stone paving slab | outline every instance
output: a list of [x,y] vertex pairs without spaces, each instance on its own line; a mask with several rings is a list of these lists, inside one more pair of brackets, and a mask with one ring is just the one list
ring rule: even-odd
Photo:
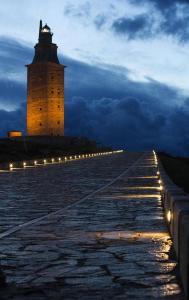
[[[182,291],[177,276],[177,264],[172,253],[172,243],[164,221],[156,167],[154,163],[153,153],[145,153],[136,164],[136,162],[140,155],[130,156],[126,154],[122,154],[107,162],[101,161],[102,172],[112,174],[104,178],[109,181],[120,174],[135,162],[131,169],[108,187],[84,201],[73,206],[68,210],[62,211],[58,214],[42,220],[34,225],[26,227],[11,235],[1,240],[0,248],[1,264],[7,276],[8,288],[3,291],[2,299],[17,299],[21,300],[28,299],[90,299],[145,299],[183,299]],[[55,195],[49,193],[48,198],[51,202]],[[92,173],[94,177],[100,175],[95,173],[95,166]],[[100,182],[94,180],[98,189]],[[93,160],[94,166],[99,162]],[[75,169],[70,165],[73,173]],[[86,188],[85,184],[79,188]],[[57,200],[57,207],[60,207]]]
[[133,163],[140,155],[140,153],[129,153],[124,156],[117,154],[104,157],[98,157],[78,160],[56,165],[48,165],[40,167],[16,170],[9,172],[0,173],[0,197],[1,201],[0,212],[0,233],[13,227],[57,210],[74,202],[82,198],[103,186],[119,175]]

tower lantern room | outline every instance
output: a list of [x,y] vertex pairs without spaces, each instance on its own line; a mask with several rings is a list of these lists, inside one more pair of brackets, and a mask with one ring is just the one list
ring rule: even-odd
[[64,133],[64,70],[65,66],[60,63],[57,54],[57,45],[52,42],[53,33],[48,25],[43,26],[42,21],[40,21],[38,42],[35,46],[35,52],[33,60],[31,64],[27,65],[27,131],[29,136],[42,135],[58,135],[62,136]]

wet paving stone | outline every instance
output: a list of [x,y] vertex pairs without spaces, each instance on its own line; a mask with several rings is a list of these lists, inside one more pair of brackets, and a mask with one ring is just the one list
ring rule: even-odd
[[[68,204],[73,203],[110,182],[121,174],[122,175],[104,189],[90,196],[85,200],[40,221],[32,225],[29,225],[6,237],[1,239],[0,250],[2,268],[7,275],[8,285],[2,292],[2,299],[38,299],[67,299],[98,300],[110,299],[139,299],[143,300],[158,299],[182,300],[183,296],[177,273],[177,263],[172,254],[172,243],[164,220],[160,193],[158,189],[157,167],[154,162],[153,153],[126,153],[99,159],[95,158],[87,161],[83,160],[64,165],[48,166],[44,174],[44,169],[28,170],[3,175],[2,181],[9,186],[12,179],[14,183],[11,191],[12,195],[7,205],[4,197],[1,204],[10,214],[10,225],[14,226],[20,217],[20,221],[27,221],[41,215],[64,208]],[[9,223],[9,213],[3,221]],[[39,182],[43,184],[39,191]],[[2,222],[2,231],[6,229]],[[14,196],[13,189],[17,190]]]
[[[134,162],[140,155],[139,153],[128,153],[128,156],[112,155],[105,157],[97,157],[89,159],[83,159],[62,164],[50,165],[43,167],[32,168],[20,170],[16,170],[11,172],[0,173],[0,197],[1,201],[0,214],[0,233],[15,226],[57,210],[62,208],[82,198],[106,184],[116,177]],[[112,168],[116,165],[116,168]]]

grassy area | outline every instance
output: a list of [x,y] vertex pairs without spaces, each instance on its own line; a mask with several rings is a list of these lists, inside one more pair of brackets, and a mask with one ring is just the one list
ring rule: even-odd
[[169,176],[173,181],[176,184],[182,188],[183,188],[185,192],[189,193],[189,158],[181,157],[173,157],[164,153],[158,153],[158,157],[159,157],[166,171]]

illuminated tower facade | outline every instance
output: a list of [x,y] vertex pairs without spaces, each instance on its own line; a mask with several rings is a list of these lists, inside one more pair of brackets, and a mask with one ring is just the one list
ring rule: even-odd
[[52,34],[51,30],[47,25],[43,26],[40,20],[39,33],[39,38],[38,42],[35,46],[35,54],[32,63],[27,66],[27,132],[29,136],[64,136],[64,70],[65,66],[59,63],[57,52],[57,45],[52,42]]

